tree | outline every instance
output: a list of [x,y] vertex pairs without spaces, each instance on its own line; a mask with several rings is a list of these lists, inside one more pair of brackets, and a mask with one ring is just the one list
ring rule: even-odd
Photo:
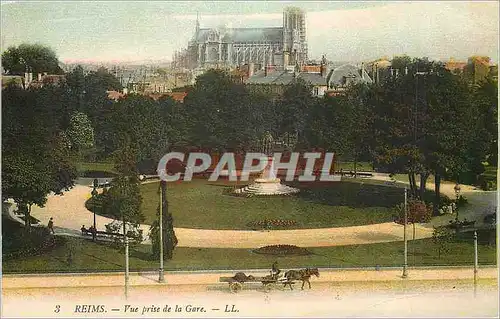
[[[405,66],[405,73],[394,76],[375,89],[371,102],[374,106],[374,131],[375,143],[374,154],[377,161],[389,166],[390,172],[407,172],[410,183],[410,193],[412,197],[422,199],[427,178],[432,173],[435,177],[435,190],[434,213],[438,214],[440,198],[440,182],[442,178],[456,179],[463,173],[478,170],[478,161],[481,157],[481,151],[476,149],[478,135],[473,123],[477,123],[478,115],[476,108],[472,106],[469,87],[460,77],[450,73],[442,63],[432,62],[425,58],[399,63]],[[421,176],[420,191],[416,185],[416,174]]]
[[141,210],[142,198],[139,187],[139,181],[137,177],[133,176],[119,175],[118,177],[114,178],[111,186],[104,197],[103,196],[102,209],[103,213],[108,216],[113,216],[114,219],[122,221],[123,227],[123,232],[126,233],[125,228],[127,224],[131,224],[136,227],[145,220]]
[[71,114],[69,127],[66,133],[70,143],[70,148],[75,152],[79,152],[83,150],[88,149],[94,146],[94,131],[90,121],[85,113],[80,112],[76,111]]
[[280,135],[285,138],[287,144],[290,145],[294,144],[293,140],[298,139],[295,141],[302,145],[307,145],[308,143],[304,139],[303,132],[305,128],[307,116],[306,115],[314,104],[319,102],[312,95],[312,91],[310,85],[303,80],[298,78],[288,85],[281,99],[277,101],[278,124],[280,129]]
[[[166,192],[167,188],[166,182],[161,181],[160,184],[159,190],[162,194],[162,214],[163,246],[163,258],[168,260],[172,259],[174,250],[178,243],[173,226],[173,218],[172,214],[168,211],[168,201]],[[159,226],[159,221],[155,220],[152,225],[150,231],[150,236],[152,243],[152,253],[155,258],[158,258],[160,255],[160,249],[159,245],[160,241],[159,235],[160,231]],[[157,215],[159,217],[159,206],[158,204]]]
[[47,195],[51,193],[60,194],[71,188],[76,177],[76,169],[71,161],[71,157],[65,144],[59,119],[57,101],[53,104],[46,103],[45,95],[54,92],[52,88],[30,91],[10,87],[2,91],[2,199],[13,198],[20,210],[24,212],[27,229],[28,231],[30,225],[29,218],[32,204],[43,206],[47,199]]
[[185,99],[184,106],[186,109],[186,115],[189,119],[189,124],[188,128],[191,142],[191,146],[199,149],[216,150],[234,150],[246,145],[254,138],[252,126],[253,125],[251,103],[250,95],[243,85],[234,83],[226,72],[219,70],[209,70],[197,78],[196,83]]
[[368,154],[371,149],[373,130],[373,117],[371,108],[368,102],[370,98],[371,92],[369,87],[363,83],[350,86],[347,90],[345,98],[340,101],[346,104],[347,111],[344,113],[343,126],[342,130],[345,132],[346,144],[347,148],[346,153],[352,156],[354,163],[354,170],[355,178],[357,175],[357,163],[363,155]]
[[449,228],[445,226],[441,226],[439,227],[435,227],[433,233],[433,237],[432,237],[434,244],[436,244],[438,248],[438,258],[440,258],[442,252],[448,252],[449,250],[449,244],[453,241],[455,237],[455,233]]
[[[416,226],[415,228],[416,223],[425,223],[430,221],[432,216],[432,211],[423,201],[417,200],[412,199],[407,202],[407,222],[413,224],[413,240],[415,240],[416,234]],[[404,204],[401,204],[395,207],[398,218],[398,223],[404,223],[405,214],[404,209]]]
[[55,52],[49,47],[39,44],[27,44],[25,43],[18,46],[10,46],[2,55],[2,66],[8,74],[19,75],[24,75],[24,73],[28,71],[34,73],[42,73],[46,72],[50,74],[62,74],[63,72],[59,66],[59,62]]

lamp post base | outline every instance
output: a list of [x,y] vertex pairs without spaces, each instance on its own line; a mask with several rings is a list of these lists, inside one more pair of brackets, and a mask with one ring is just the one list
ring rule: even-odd
[[407,278],[408,276],[408,274],[406,266],[403,268],[402,278]]
[[161,269],[159,271],[159,277],[158,282],[160,283],[164,283],[165,281],[164,275],[164,271],[165,270]]

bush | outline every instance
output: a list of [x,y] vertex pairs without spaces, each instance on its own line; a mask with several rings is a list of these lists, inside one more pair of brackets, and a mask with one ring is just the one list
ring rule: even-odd
[[468,200],[462,195],[460,195],[458,199],[456,201],[456,207],[457,209],[461,207],[464,207],[468,202]]
[[492,213],[485,216],[483,222],[490,225],[496,225],[496,213]]
[[256,253],[261,254],[266,254],[283,256],[296,255],[308,255],[312,254],[311,252],[304,248],[299,247],[294,245],[272,245],[268,246],[264,246],[253,251]]
[[[143,230],[139,229],[139,225],[135,225],[133,224],[127,223],[127,237],[131,238],[132,240],[131,244],[140,244],[143,240]],[[123,228],[123,222],[116,220],[114,220],[114,221],[110,223],[105,225],[107,234],[108,233],[113,233],[117,234],[120,233]],[[115,244],[119,245],[121,243],[122,239],[118,237],[114,237],[115,239]]]
[[2,256],[5,260],[14,258],[34,256],[39,255],[54,248],[57,243],[56,237],[52,235],[46,227],[31,227],[31,232],[26,232],[24,227],[18,223],[2,217],[2,236],[3,234],[2,243]]
[[451,249],[450,248],[449,244],[454,241],[455,237],[455,233],[450,229],[446,227],[442,226],[434,228],[432,240],[438,247],[438,258],[440,258],[442,252],[447,252]]
[[250,228],[255,229],[276,229],[276,228],[280,229],[292,227],[298,224],[295,220],[275,219],[267,220],[269,219],[263,219],[265,220],[255,221],[250,222],[246,225]]
[[[425,202],[417,200],[409,200],[407,204],[407,223],[424,223],[430,221],[432,217],[432,207],[425,204]],[[404,203],[403,203],[396,206],[394,210],[396,214],[395,222],[400,224],[404,224],[404,218],[405,214],[404,209]]]

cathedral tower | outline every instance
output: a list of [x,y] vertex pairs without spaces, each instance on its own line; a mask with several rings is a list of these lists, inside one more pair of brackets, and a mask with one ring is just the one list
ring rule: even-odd
[[288,52],[290,57],[288,65],[303,64],[308,60],[306,31],[306,16],[304,11],[299,8],[293,7],[289,7],[284,10],[283,17],[283,52]]

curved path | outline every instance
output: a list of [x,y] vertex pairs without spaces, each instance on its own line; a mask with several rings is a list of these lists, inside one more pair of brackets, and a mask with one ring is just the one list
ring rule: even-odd
[[[288,244],[306,247],[321,247],[403,241],[403,226],[391,222],[386,223],[348,227],[313,229],[262,231],[228,230],[214,230],[179,228],[175,228],[180,247],[245,248],[254,248],[267,245],[280,244]],[[93,214],[85,208],[84,203],[90,196],[91,187],[83,185],[77,185],[62,196],[50,195],[44,208],[32,207],[32,215],[40,220],[42,224],[46,224],[50,217],[54,218],[57,233],[78,236],[81,226],[84,225],[88,228],[93,222]],[[432,237],[432,225],[422,225],[416,225],[416,239]],[[111,223],[112,219],[97,215],[96,219],[97,229],[104,229],[106,224]],[[144,243],[149,243],[149,225],[140,225],[146,238]],[[440,223],[446,223],[451,219],[450,215],[442,217]],[[407,238],[412,238],[412,227],[407,227]],[[380,179],[388,177],[382,175],[374,177]],[[444,184],[443,190],[448,191],[449,187]]]

